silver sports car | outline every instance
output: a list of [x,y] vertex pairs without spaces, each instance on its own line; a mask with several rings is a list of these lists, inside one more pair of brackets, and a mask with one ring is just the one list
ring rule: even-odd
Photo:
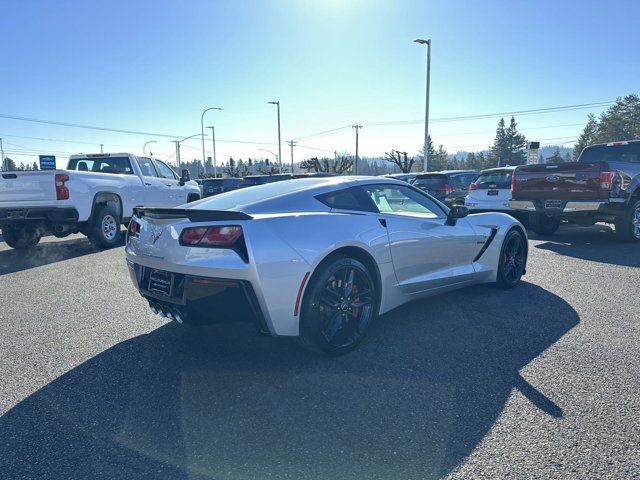
[[126,255],[132,280],[153,311],[181,323],[203,324],[239,320],[253,320],[261,331],[271,335],[298,336],[305,346],[333,354],[345,353],[360,343],[375,317],[412,300],[474,284],[492,282],[508,289],[517,285],[525,271],[528,251],[527,236],[520,222],[503,213],[486,213],[467,216],[466,206],[448,207],[403,181],[375,177],[330,177],[284,181],[233,191],[175,208],[138,208],[128,228]]

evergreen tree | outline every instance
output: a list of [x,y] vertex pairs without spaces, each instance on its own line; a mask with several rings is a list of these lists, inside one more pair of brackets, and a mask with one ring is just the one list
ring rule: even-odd
[[556,148],[554,152],[551,156],[546,159],[546,163],[558,163],[563,162],[563,159],[558,146]]
[[615,104],[611,106],[608,110],[602,113],[598,123],[597,134],[595,139],[596,143],[605,142],[631,140],[640,138],[640,97],[634,94],[630,94],[622,98],[618,98]]
[[526,140],[525,136],[517,131],[517,124],[512,116],[510,122],[510,124],[507,128],[503,117],[499,121],[494,142],[494,144],[491,149],[491,154],[496,166],[517,165],[521,165],[526,163]]
[[573,154],[573,160],[576,161],[584,148],[589,145],[595,142],[598,126],[595,115],[589,113],[587,123],[579,137],[577,142],[574,147]]
[[504,118],[501,118],[498,124],[495,137],[493,146],[491,148],[491,155],[496,162],[496,164],[498,167],[506,163],[506,159],[508,155],[507,149],[506,130]]

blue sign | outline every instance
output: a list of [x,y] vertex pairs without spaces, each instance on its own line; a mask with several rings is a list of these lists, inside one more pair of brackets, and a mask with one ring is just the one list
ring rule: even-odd
[[55,156],[47,155],[40,155],[39,158],[40,169],[43,170],[55,170],[56,168],[56,161]]

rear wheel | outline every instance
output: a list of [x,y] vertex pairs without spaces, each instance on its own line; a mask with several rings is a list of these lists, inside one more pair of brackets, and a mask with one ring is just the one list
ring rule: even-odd
[[42,236],[42,235],[39,229],[35,227],[26,225],[24,226],[6,226],[2,228],[2,235],[5,242],[12,248],[21,250],[31,248],[38,244]]
[[352,258],[337,257],[323,264],[313,277],[304,296],[300,319],[300,340],[303,346],[309,349],[336,355],[347,353],[355,348],[363,339],[369,327],[376,317],[379,294],[372,274],[364,264]]
[[540,235],[550,235],[556,232],[560,225],[560,219],[550,217],[543,213],[534,213],[532,212],[529,217],[529,226],[531,230]]
[[108,205],[101,205],[97,210],[92,220],[92,224],[89,230],[89,239],[97,246],[101,248],[110,248],[116,246],[120,239],[121,234],[120,227],[121,222],[120,217],[116,209]]
[[620,240],[630,242],[640,242],[640,199],[638,200],[632,201],[626,211],[615,220],[615,234]]
[[497,284],[505,288],[513,288],[520,282],[521,278],[525,271],[527,251],[526,246],[526,240],[522,233],[517,230],[511,230],[507,235],[503,243],[499,260],[497,280]]

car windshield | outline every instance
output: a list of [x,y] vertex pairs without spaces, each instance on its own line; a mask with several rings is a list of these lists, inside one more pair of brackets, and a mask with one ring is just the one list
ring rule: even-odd
[[580,156],[579,161],[584,163],[599,162],[615,162],[636,163],[640,163],[640,143],[632,143],[628,144],[607,146],[603,145],[589,147],[584,150]]
[[478,189],[510,189],[511,187],[512,171],[500,171],[498,172],[492,172],[481,174],[479,178],[475,182]]
[[428,189],[433,188],[439,187],[445,185],[447,182],[447,175],[432,175],[419,177],[413,182],[415,186]]

